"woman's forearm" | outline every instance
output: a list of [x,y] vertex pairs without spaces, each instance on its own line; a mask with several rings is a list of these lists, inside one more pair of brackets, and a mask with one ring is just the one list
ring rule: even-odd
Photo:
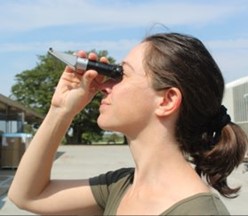
[[72,118],[63,114],[59,110],[55,108],[51,108],[48,113],[40,127],[31,142],[28,148],[23,156],[9,191],[9,197],[16,202],[20,202],[37,198],[39,196],[49,183],[51,170],[54,157],[54,155],[58,147],[72,120]]
[[[70,194],[70,189],[68,193],[68,183],[62,187],[59,183],[52,184],[50,178],[54,155],[74,116],[82,110],[91,100],[98,91],[98,82],[94,81],[97,77],[98,73],[93,70],[83,71],[75,71],[69,67],[66,67],[57,85],[51,101],[51,107],[41,126],[40,127],[22,158],[11,186],[9,192],[8,196],[18,207],[30,210],[36,212],[42,212],[40,208],[41,204],[45,206],[50,205],[50,202],[59,204],[61,200],[59,196],[52,196],[58,189],[66,195]],[[52,205],[48,207],[47,212],[57,212]],[[85,56],[86,52],[80,52],[78,56]],[[85,197],[92,196],[92,194],[87,192]],[[72,187],[76,184],[73,182],[69,183]],[[84,180],[81,184],[85,184]]]

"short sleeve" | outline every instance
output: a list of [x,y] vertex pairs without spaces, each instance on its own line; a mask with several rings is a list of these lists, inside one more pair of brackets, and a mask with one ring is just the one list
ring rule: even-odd
[[111,192],[111,190],[113,187],[113,185],[126,176],[133,172],[134,169],[132,168],[124,168],[114,171],[110,171],[104,174],[102,174],[98,176],[90,178],[89,181],[91,188],[93,194],[96,201],[101,208],[105,209],[105,208]]

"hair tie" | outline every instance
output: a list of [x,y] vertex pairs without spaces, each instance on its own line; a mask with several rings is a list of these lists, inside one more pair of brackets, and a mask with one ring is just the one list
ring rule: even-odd
[[230,117],[227,113],[227,110],[225,106],[223,105],[221,105],[219,111],[213,118],[211,125],[212,128],[208,128],[211,130],[211,129],[215,132],[220,132],[224,126],[225,126],[231,122],[231,118]]
[[221,132],[222,128],[231,122],[231,118],[230,117],[227,113],[227,110],[225,106],[223,105],[221,105],[219,110],[218,112],[212,119],[208,125],[208,127],[207,131],[211,133],[212,135],[212,136],[211,140],[207,143],[205,144],[205,148],[207,149],[211,149],[218,141],[221,134]]

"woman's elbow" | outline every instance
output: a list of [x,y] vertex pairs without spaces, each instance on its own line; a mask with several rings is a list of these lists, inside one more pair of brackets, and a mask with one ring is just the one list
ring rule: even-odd
[[19,193],[10,188],[10,190],[9,190],[7,195],[9,200],[14,204],[20,209],[24,210],[28,210],[28,202],[25,198],[20,196],[21,195],[17,194]]

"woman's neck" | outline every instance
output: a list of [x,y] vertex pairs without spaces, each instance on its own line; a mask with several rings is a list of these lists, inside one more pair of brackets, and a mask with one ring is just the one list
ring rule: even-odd
[[166,173],[170,174],[172,170],[177,170],[184,166],[188,164],[178,146],[177,143],[173,142],[169,140],[161,141],[163,140],[159,141],[155,138],[151,140],[141,141],[143,142],[134,141],[130,142],[130,149],[136,166],[136,170],[141,179],[145,179],[151,175],[151,178],[154,179],[154,175],[158,176],[161,173],[166,174]]
[[152,136],[151,134],[150,138],[146,137],[145,139],[131,140],[129,144],[131,152],[133,156],[136,167],[134,177],[133,184],[133,188],[142,188],[142,186],[152,188],[155,190],[161,190],[161,188],[166,188],[169,193],[170,188],[172,193],[175,192],[175,188],[182,189],[187,194],[193,193],[192,194],[203,191],[204,192],[208,191],[208,189],[197,174],[192,166],[185,158],[179,147],[178,143],[174,140],[168,136],[167,139],[162,139],[162,136]]

